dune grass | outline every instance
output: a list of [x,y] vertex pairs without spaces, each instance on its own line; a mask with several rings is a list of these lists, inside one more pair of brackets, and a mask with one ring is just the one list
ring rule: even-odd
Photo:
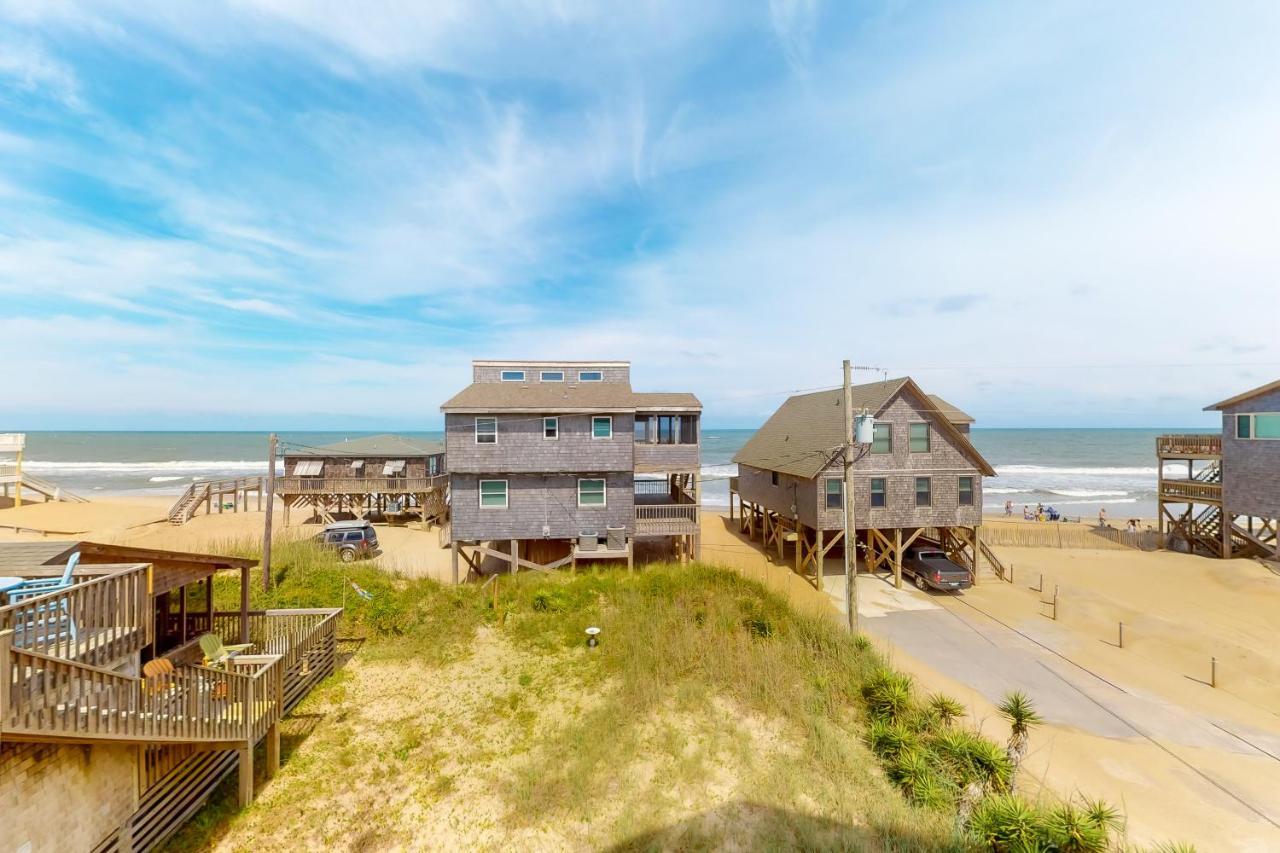
[[[286,751],[286,768],[247,812],[236,812],[232,779],[197,819],[169,843],[169,849],[335,846],[339,848],[716,849],[721,847],[904,850],[1039,849],[1070,832],[1083,843],[1061,849],[1103,849],[1114,844],[1114,824],[1100,825],[1086,808],[1053,811],[1010,798],[1004,747],[983,739],[957,721],[963,709],[944,696],[918,698],[908,680],[888,669],[864,639],[850,636],[831,621],[799,614],[776,595],[730,571],[700,565],[506,576],[487,587],[446,588],[430,580],[407,580],[366,565],[343,565],[307,542],[277,546],[272,592],[253,591],[254,607],[329,606],[346,601],[341,632],[365,640],[358,655],[300,705],[299,712],[320,722]],[[985,794],[965,826],[955,819],[966,789]],[[221,607],[234,605],[235,587],[230,582],[214,587]],[[599,626],[599,646],[587,648],[585,628]],[[223,551],[246,553],[253,544],[226,543]],[[372,596],[355,595],[353,582]]]

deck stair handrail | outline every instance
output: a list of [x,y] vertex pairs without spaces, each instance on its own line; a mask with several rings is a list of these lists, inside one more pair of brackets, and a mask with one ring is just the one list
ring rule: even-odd
[[212,500],[215,495],[234,494],[245,491],[262,491],[265,478],[262,474],[228,479],[192,482],[171,506],[167,516],[169,521],[176,524],[181,524],[189,521],[201,504]]
[[181,742],[255,743],[283,713],[282,655],[243,656],[224,669],[189,665],[145,680],[102,668],[12,646],[12,633],[0,633],[0,735],[12,739],[77,742],[109,740],[134,743]]
[[69,587],[0,608],[0,631],[13,631],[13,647],[91,665],[104,665],[143,648],[149,640],[148,591],[149,566],[139,565],[134,567],[85,579],[73,577],[76,582]]
[[1213,483],[1222,483],[1222,468],[1220,460],[1216,460],[1195,474],[1192,479],[1200,482]]
[[66,502],[87,503],[87,499],[62,487],[55,483],[33,474],[27,470],[23,470],[20,475],[16,465],[0,465],[0,480],[6,480],[10,482],[19,482],[24,486],[29,487],[44,495]]

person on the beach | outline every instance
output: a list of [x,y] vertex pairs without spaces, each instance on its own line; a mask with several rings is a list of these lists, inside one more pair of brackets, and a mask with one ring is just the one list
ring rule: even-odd
[[1034,518],[1030,510],[1028,505],[1024,505],[1023,510],[1023,516],[1024,520],[1033,520]]
[[1105,507],[1101,507],[1099,511],[1098,518],[1098,526],[1101,528],[1106,526],[1106,512]]
[[1005,513],[1006,517],[1012,517],[1013,513],[1013,504],[1012,500],[1006,500],[1005,509]]

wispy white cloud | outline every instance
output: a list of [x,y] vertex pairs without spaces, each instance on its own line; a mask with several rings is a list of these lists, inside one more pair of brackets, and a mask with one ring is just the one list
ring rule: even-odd
[[[45,95],[73,110],[79,110],[82,106],[79,90],[79,81],[70,67],[50,56],[36,41],[7,37],[0,30],[0,81],[6,81],[10,92]],[[0,103],[4,102],[4,96],[0,93]]]
[[811,59],[812,45],[819,14],[820,0],[769,0],[770,20],[783,54],[792,70],[799,75],[808,75]]

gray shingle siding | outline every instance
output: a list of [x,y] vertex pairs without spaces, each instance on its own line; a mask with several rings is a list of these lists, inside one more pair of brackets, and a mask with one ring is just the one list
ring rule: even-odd
[[1234,514],[1268,518],[1280,518],[1280,440],[1252,439],[1235,439],[1235,415],[1245,413],[1280,413],[1280,390],[1242,401],[1224,410],[1222,441],[1223,495],[1227,511]]
[[613,437],[609,439],[591,438],[592,415],[559,415],[559,439],[544,439],[542,417],[526,414],[497,415],[497,444],[477,444],[475,440],[475,415],[447,414],[445,419],[447,452],[451,473],[604,471],[633,471],[634,417],[627,414],[613,414]]
[[[598,472],[606,481],[606,507],[577,507],[578,479],[589,474],[521,474],[495,475],[461,474],[454,472],[451,482],[452,539],[456,541],[548,538],[563,539],[576,537],[583,531],[592,530],[603,536],[607,526],[625,527],[629,535],[634,532],[634,484],[631,472]],[[479,507],[478,484],[481,479],[506,479],[508,483],[508,505],[506,509]],[[544,525],[550,528],[544,535]]]
[[[891,425],[892,453],[873,455],[867,447],[855,462],[855,522],[858,529],[937,526],[973,526],[981,524],[982,500],[982,474],[942,431],[931,425],[929,452],[910,453],[910,423],[929,422],[935,417],[921,412],[930,405],[903,394],[894,398],[876,420]],[[789,517],[797,510],[804,525],[825,530],[843,529],[843,509],[825,509],[825,479],[843,479],[843,464],[836,459],[816,477],[808,480],[780,473],[778,486],[772,486],[770,471],[739,465],[739,493],[746,499]],[[932,477],[931,507],[915,507],[915,477]],[[886,478],[887,507],[870,508],[870,479]],[[962,475],[973,477],[974,499],[973,506],[958,505],[959,479]]]
[[699,466],[699,445],[679,445],[638,443],[633,445],[635,470],[647,472],[668,471],[684,471],[697,470]]

